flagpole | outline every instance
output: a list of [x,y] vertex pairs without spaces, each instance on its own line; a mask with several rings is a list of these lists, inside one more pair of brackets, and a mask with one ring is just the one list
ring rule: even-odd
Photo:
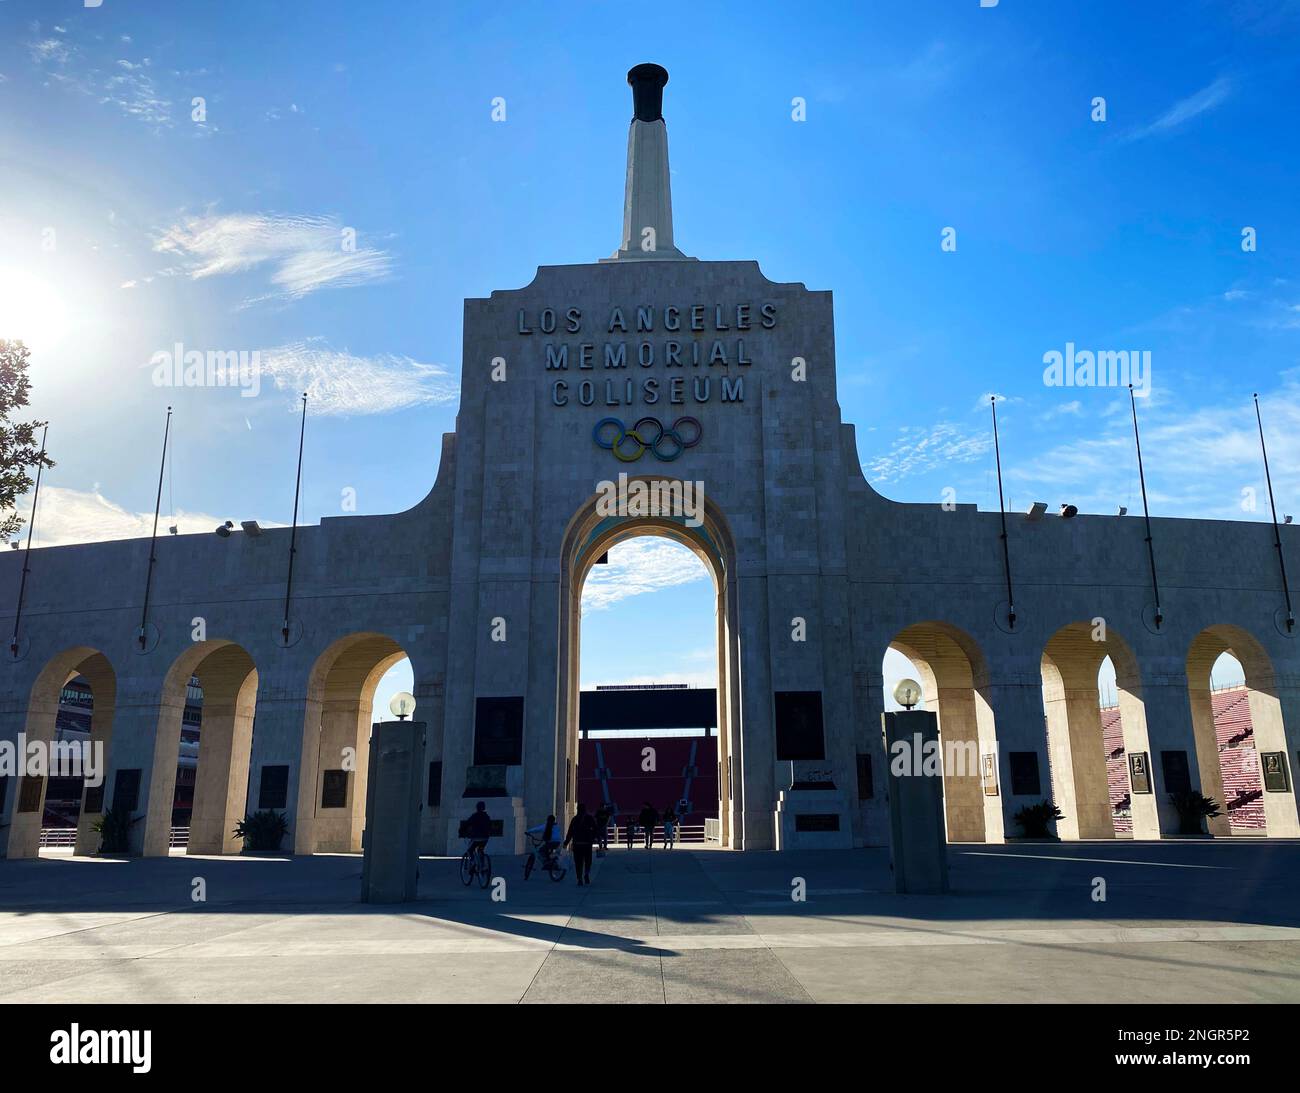
[[1002,472],[1000,460],[1000,449],[996,410],[996,395],[990,395],[992,414],[999,496],[999,507],[1001,523],[1001,536],[1008,600],[1008,627],[1014,629],[1016,618],[1015,611],[1004,498]]
[[305,424],[308,395],[305,391],[302,395],[302,415],[293,512],[284,608],[281,632],[284,643],[288,645],[290,632],[290,607],[294,562],[296,551],[296,530],[299,507]]
[[147,644],[147,621],[150,599],[152,574],[156,560],[156,541],[161,499],[161,493],[165,469],[172,407],[167,406],[164,437],[156,497],[155,509],[144,592],[141,620],[137,640],[143,653]]
[[1154,623],[1157,629],[1162,625],[1163,617],[1160,605],[1160,598],[1149,511],[1145,482],[1134,390],[1134,384],[1128,385],[1130,395],[1135,441],[1144,511],[1146,537],[1155,603]]
[[1272,485],[1261,415],[1258,394],[1254,392],[1253,397],[1255,405],[1268,491],[1278,559],[1287,611],[1286,624],[1288,633],[1293,630],[1295,621],[1289,589]]
[[17,659],[19,648],[19,627],[25,595],[25,587],[30,569],[30,554],[41,481],[43,465],[46,457],[48,429],[48,422],[43,430],[40,454],[37,463],[37,473],[34,490],[32,511],[29,523],[29,529],[20,580],[13,631],[10,646],[11,655]]

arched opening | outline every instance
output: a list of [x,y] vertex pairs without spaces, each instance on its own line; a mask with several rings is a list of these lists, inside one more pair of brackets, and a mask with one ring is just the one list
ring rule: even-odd
[[[294,835],[294,853],[305,854],[320,852],[359,853],[364,822],[371,726],[376,717],[377,693],[388,672],[405,663],[409,676],[409,661],[403,648],[390,636],[366,631],[335,640],[317,659],[308,681]],[[389,684],[404,682],[399,670]]]
[[201,701],[202,717],[194,766],[193,794],[185,850],[191,854],[230,854],[243,848],[233,831],[246,813],[249,771],[258,677],[252,657],[241,646],[220,639],[195,643],[177,658],[166,675],[159,699],[159,717],[154,747],[142,848],[145,855],[165,855],[171,846],[177,779],[187,707],[192,711],[197,699]]
[[[979,690],[985,677],[983,657],[972,637],[956,627],[940,622],[923,622],[906,627],[891,640],[881,667],[885,683],[885,709],[898,708],[891,695],[903,669],[910,667],[921,686],[924,707],[937,715],[942,761],[945,822],[948,842],[1003,841],[1004,825],[997,797],[985,791],[986,782],[996,778],[996,732],[991,708]],[[986,779],[984,772],[990,762],[993,768]]]
[[61,837],[65,846],[70,838],[76,853],[94,853],[99,847],[93,824],[102,811],[102,780],[106,772],[116,700],[116,676],[107,658],[97,650],[85,646],[71,648],[55,656],[42,670],[31,687],[23,733],[27,750],[36,743],[41,765],[13,780],[12,798],[0,805],[0,815],[10,815],[5,855],[12,858],[37,857],[42,841],[42,829],[49,827],[68,833]]
[[1202,766],[1202,793],[1215,799],[1224,815],[1209,822],[1211,833],[1263,833],[1275,837],[1300,837],[1300,819],[1297,815],[1293,769],[1288,749],[1276,678],[1270,656],[1259,641],[1242,628],[1227,624],[1207,627],[1192,640],[1187,657],[1188,694],[1198,755],[1213,760]]
[[709,570],[695,553],[671,537],[649,534],[617,541],[589,570],[580,595],[581,624],[578,764],[574,799],[594,812],[604,806],[621,836],[647,802],[663,816],[670,807],[677,818],[676,836],[683,842],[705,842],[706,832],[718,832],[719,794],[716,617],[718,601]]
[[[1129,752],[1147,754],[1145,713],[1136,658],[1123,638],[1100,618],[1061,627],[1045,645],[1041,661],[1049,760],[1054,800],[1064,815],[1057,823],[1058,834],[1067,839],[1104,839],[1141,830],[1140,837],[1159,837],[1158,810],[1147,800],[1135,802],[1126,759]],[[1135,826],[1135,807],[1142,817]]]
[[[581,757],[580,732],[582,644],[582,593],[592,569],[621,544],[647,536],[663,537],[694,554],[713,580],[715,625],[710,639],[701,634],[700,648],[712,643],[716,668],[717,813],[709,833],[722,845],[741,849],[745,844],[743,743],[739,729],[739,682],[734,551],[730,531],[719,513],[707,501],[691,520],[679,514],[682,508],[663,508],[664,515],[606,515],[594,495],[572,519],[563,542],[556,737],[553,777],[548,787],[526,782],[526,796],[540,816],[549,811],[567,818],[576,807],[576,777]],[[755,835],[756,845],[771,846],[773,817],[767,813],[751,818],[755,825],[763,824],[762,835]],[[624,801],[615,801],[623,814],[630,810]],[[703,804],[693,790],[692,806]],[[663,480],[633,479],[638,482]]]
[[1244,669],[1239,660],[1230,652],[1223,652],[1216,660],[1211,670],[1211,704],[1224,796],[1221,805],[1227,816],[1229,829],[1232,835],[1266,835],[1267,830],[1261,769]]

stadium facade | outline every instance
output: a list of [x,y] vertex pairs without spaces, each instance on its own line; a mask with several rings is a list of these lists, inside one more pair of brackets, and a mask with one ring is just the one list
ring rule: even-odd
[[[640,65],[628,75],[634,92],[622,243],[608,260],[540,268],[531,284],[465,302],[461,397],[455,432],[444,436],[436,480],[424,500],[403,514],[328,518],[297,531],[288,625],[283,621],[291,531],[167,537],[157,543],[147,620],[140,624],[149,549],[138,540],[33,551],[15,650],[0,663],[0,734],[40,741],[54,734],[61,688],[80,675],[94,692],[92,736],[107,749],[105,792],[83,803],[78,851],[94,853],[97,809],[129,813],[133,852],[166,854],[188,683],[197,676],[204,703],[189,851],[238,852],[234,821],[259,807],[286,812],[295,853],[358,849],[364,819],[366,746],[374,688],[390,665],[409,655],[430,772],[420,831],[425,852],[457,851],[466,794],[496,791],[504,838],[520,846],[523,821],[573,810],[579,757],[580,590],[591,567],[615,544],[642,533],[666,536],[694,550],[714,577],[718,670],[716,733],[720,835],[727,847],[858,846],[885,843],[882,657],[892,645],[914,661],[952,761],[942,774],[948,839],[997,842],[1017,835],[1016,812],[1051,797],[1065,814],[1057,829],[1063,839],[1115,837],[1097,674],[1105,656],[1116,668],[1133,838],[1158,839],[1182,830],[1175,795],[1192,789],[1224,801],[1209,676],[1216,657],[1230,650],[1242,664],[1262,774],[1264,828],[1269,836],[1300,836],[1293,773],[1300,751],[1300,645],[1287,623],[1273,528],[1263,523],[1153,519],[1160,580],[1157,611],[1143,519],[1129,516],[1007,516],[1004,554],[1001,515],[964,504],[897,504],[875,493],[861,473],[853,425],[840,420],[831,293],[767,280],[755,262],[690,259],[674,240],[661,68]],[[5,792],[0,848],[12,858],[36,854],[45,785],[25,776]],[[7,552],[0,560],[6,620],[13,625],[23,555]],[[676,489],[668,507],[647,502],[651,485]],[[1208,834],[1228,834],[1225,817],[1209,822]],[[1297,533],[1286,527],[1281,547],[1294,552]]]

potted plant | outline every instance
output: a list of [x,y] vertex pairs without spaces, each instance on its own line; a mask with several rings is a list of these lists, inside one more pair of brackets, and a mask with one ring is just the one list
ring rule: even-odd
[[1220,816],[1221,812],[1216,801],[1193,790],[1188,790],[1169,794],[1170,799],[1179,815],[1180,823],[1180,835],[1199,835],[1206,834],[1204,820]]
[[100,817],[92,823],[92,829],[101,836],[100,854],[123,854],[129,851],[129,834],[132,821],[129,813],[119,810],[108,809],[102,813]]
[[258,852],[279,851],[284,837],[288,831],[287,819],[284,813],[271,810],[262,810],[253,813],[238,822],[233,832],[235,836],[243,839],[245,851]]
[[1049,828],[1049,824],[1064,818],[1064,815],[1053,802],[1046,800],[1038,803],[1022,807],[1014,816],[1014,821],[1020,825],[1025,839],[1050,839],[1054,838]]

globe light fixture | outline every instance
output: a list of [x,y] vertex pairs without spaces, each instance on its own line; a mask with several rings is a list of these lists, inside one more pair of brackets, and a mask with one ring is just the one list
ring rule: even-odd
[[906,709],[910,710],[919,703],[922,696],[922,691],[920,686],[916,681],[909,678],[903,678],[896,686],[893,693],[894,700]]
[[400,720],[404,720],[415,710],[416,702],[414,696],[410,693],[404,691],[394,694],[390,701],[389,710]]

